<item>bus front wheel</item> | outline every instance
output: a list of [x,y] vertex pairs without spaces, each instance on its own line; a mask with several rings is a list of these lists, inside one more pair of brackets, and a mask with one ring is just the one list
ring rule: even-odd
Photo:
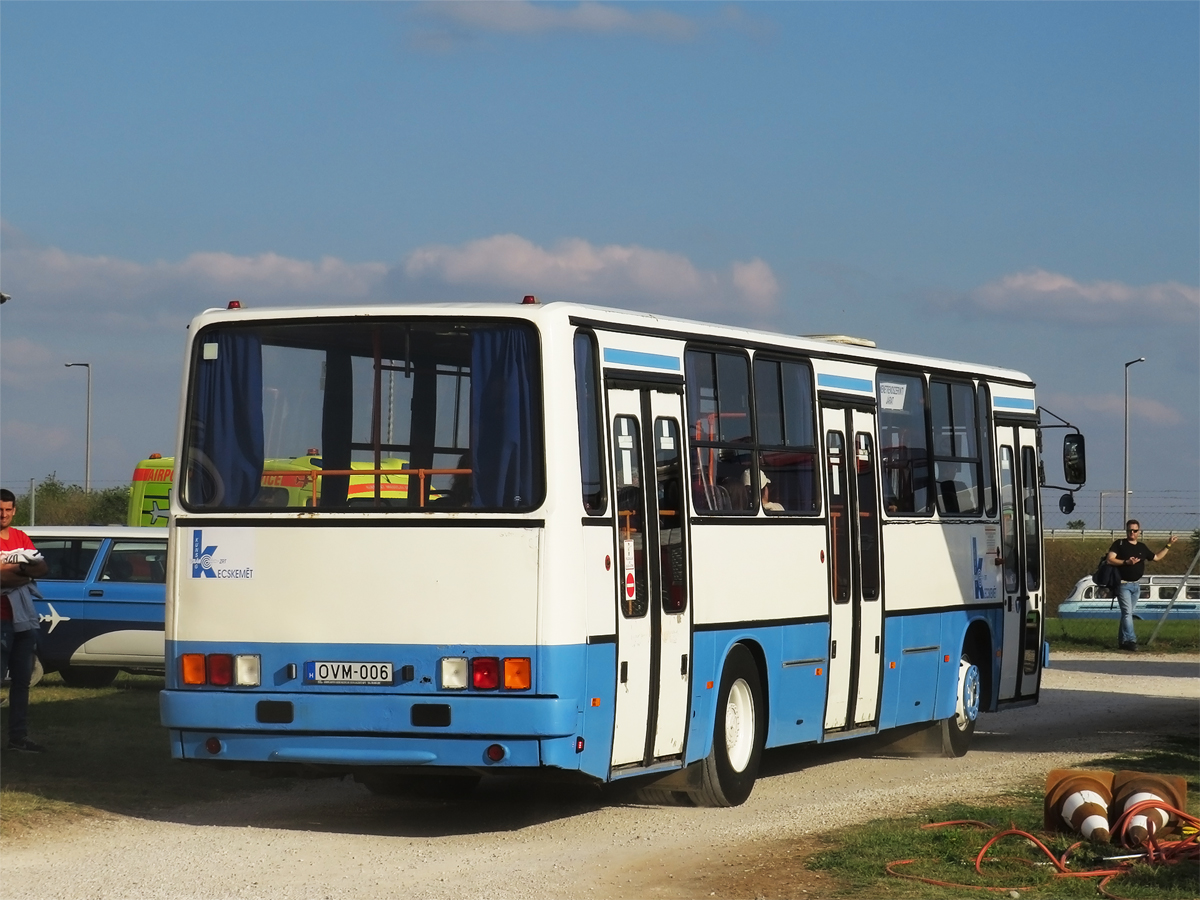
[[947,757],[960,757],[966,754],[975,728],[979,712],[981,688],[981,680],[978,666],[973,661],[969,653],[964,652],[960,659],[956,699],[956,707],[954,715],[942,721],[942,754]]
[[741,805],[751,795],[759,766],[765,737],[766,718],[758,669],[749,649],[737,644],[729,654],[722,674],[717,702],[712,750],[701,763],[700,787],[691,795],[698,806],[726,807]]

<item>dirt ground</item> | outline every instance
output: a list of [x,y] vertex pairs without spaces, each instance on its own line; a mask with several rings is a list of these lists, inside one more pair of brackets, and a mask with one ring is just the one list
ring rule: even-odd
[[1049,769],[1083,763],[1102,755],[1152,746],[1159,735],[1200,735],[1200,657],[1063,653],[1046,673],[1040,705],[983,717],[968,756],[958,759],[905,757],[861,742],[770,750],[764,756],[760,780],[746,805],[730,809],[649,806],[586,789],[533,782],[487,782],[469,799],[454,804],[377,798],[352,781],[323,781],[139,817],[101,816],[0,841],[0,895],[6,900],[75,900],[79,898],[271,898],[277,900],[320,898],[529,898],[765,898],[828,897],[838,892],[835,881],[804,866],[830,830],[879,817],[910,814],[946,801],[980,799],[1041,780]]

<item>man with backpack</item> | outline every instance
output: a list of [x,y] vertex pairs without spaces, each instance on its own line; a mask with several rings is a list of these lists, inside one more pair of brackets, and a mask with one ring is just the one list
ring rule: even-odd
[[1133,624],[1133,610],[1140,593],[1140,581],[1147,561],[1157,562],[1165,556],[1178,537],[1173,534],[1169,539],[1167,546],[1156,553],[1140,541],[1140,523],[1135,519],[1130,519],[1126,524],[1126,538],[1112,542],[1107,555],[1108,564],[1118,568],[1121,582],[1117,589],[1117,597],[1121,613],[1118,642],[1120,650],[1137,652],[1137,642]]

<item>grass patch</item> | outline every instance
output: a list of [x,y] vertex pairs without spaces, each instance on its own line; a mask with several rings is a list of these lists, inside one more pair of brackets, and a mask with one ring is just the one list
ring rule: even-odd
[[[107,813],[132,814],[147,813],[191,802],[213,800],[263,789],[263,781],[241,772],[221,771],[172,759],[166,730],[159,722],[158,694],[164,686],[162,677],[121,675],[111,687],[100,689],[68,688],[57,675],[49,675],[31,689],[30,736],[48,748],[44,754],[25,754],[5,751],[0,776],[0,834],[7,836],[46,824]],[[5,734],[9,709],[3,709]],[[271,785],[289,783],[282,778]]]
[[[985,878],[976,873],[974,860],[987,840],[1005,828],[1014,827],[1036,835],[1058,857],[1079,839],[1079,835],[1044,833],[1042,783],[979,803],[950,804],[933,808],[918,816],[879,820],[824,836],[835,846],[811,857],[808,868],[828,874],[840,886],[828,896],[868,896],[878,898],[963,898],[963,888],[940,887],[887,875],[887,866],[898,860],[914,860],[897,871],[957,885],[1008,889],[1037,888],[1040,896],[1094,898],[1099,878],[1056,878],[1045,856],[1025,839],[1007,837],[988,852],[998,860],[984,864]],[[1098,759],[1079,768],[1123,769],[1184,776],[1189,781],[1189,812],[1195,815],[1200,804],[1196,796],[1200,755],[1194,738],[1181,736],[1143,753]],[[1131,900],[1189,900],[1196,897],[1199,869],[1193,862],[1169,866],[1137,866],[1109,884],[1108,891]],[[1073,872],[1110,866],[1102,858],[1129,852],[1112,846],[1083,846],[1068,861]],[[958,820],[986,821],[991,827],[952,826],[928,829],[923,825]]]
[[[1045,634],[1053,649],[1112,651],[1116,649],[1119,619],[1069,619],[1047,618]],[[1147,642],[1157,626],[1157,620],[1134,620],[1134,627],[1141,649],[1154,652],[1175,653],[1200,651],[1200,620],[1175,620],[1164,622],[1152,646],[1147,646]]]

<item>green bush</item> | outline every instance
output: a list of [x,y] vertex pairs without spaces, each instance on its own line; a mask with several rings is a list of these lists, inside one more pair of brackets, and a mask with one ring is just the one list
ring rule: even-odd
[[[65,485],[55,474],[49,474],[36,488],[36,525],[53,525],[122,524],[126,523],[130,492],[130,485],[114,487],[88,493],[79,484]],[[30,493],[17,496],[17,512],[13,523],[19,527],[29,525],[32,506]]]

